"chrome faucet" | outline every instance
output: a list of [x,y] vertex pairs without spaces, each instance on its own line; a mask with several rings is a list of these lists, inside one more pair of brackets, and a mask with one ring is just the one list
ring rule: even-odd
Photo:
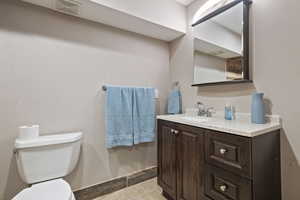
[[206,112],[205,109],[205,105],[203,103],[199,102],[197,102],[198,114],[198,116],[205,116]]
[[212,114],[216,112],[215,111],[213,107],[210,107],[206,109],[206,116],[208,117],[212,117]]
[[199,102],[197,102],[198,112],[198,116],[212,117],[212,113],[214,113],[214,108],[212,107],[206,108],[206,107],[203,103]]

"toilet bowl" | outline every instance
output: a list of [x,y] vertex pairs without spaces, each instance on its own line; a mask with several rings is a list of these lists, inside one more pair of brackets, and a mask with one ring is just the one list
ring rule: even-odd
[[47,181],[42,183],[36,184],[30,187],[25,189],[15,196],[12,200],[64,200],[75,200],[73,193],[68,183],[62,179],[55,179],[57,180]]
[[64,177],[72,172],[78,162],[80,153],[82,133],[78,132],[79,133],[72,133],[38,137],[33,139],[17,139],[15,143],[15,153],[19,174],[24,182],[33,185],[23,190],[15,196],[12,200],[76,200],[70,186],[62,177]]

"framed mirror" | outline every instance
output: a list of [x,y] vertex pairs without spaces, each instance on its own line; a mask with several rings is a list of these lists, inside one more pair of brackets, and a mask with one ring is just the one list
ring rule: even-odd
[[200,8],[198,15],[198,20],[193,24],[194,48],[194,82],[192,86],[196,86],[215,85],[252,82],[250,78],[249,61],[249,9],[251,2],[250,0],[209,0],[204,6]]

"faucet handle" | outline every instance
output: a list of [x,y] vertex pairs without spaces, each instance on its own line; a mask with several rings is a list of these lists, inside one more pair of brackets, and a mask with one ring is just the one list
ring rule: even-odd
[[199,101],[199,103],[198,101],[196,105],[199,106],[197,107],[204,106],[204,104],[203,103]]
[[206,114],[207,112],[207,117],[212,117],[212,114],[217,112],[215,111],[214,107],[209,107],[208,109],[207,107]]
[[209,112],[214,112],[215,111],[214,107],[208,107],[207,110]]

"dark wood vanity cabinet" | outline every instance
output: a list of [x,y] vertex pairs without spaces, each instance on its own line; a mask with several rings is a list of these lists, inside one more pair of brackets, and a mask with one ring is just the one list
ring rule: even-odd
[[174,135],[174,130],[172,126],[168,126],[168,123],[164,123],[166,124],[160,126],[159,129],[160,134],[159,135],[159,163],[158,161],[159,169],[159,177],[158,181],[160,186],[164,188],[164,192],[170,196],[171,198],[176,199],[177,189],[177,171],[176,173],[177,167],[177,161],[176,144],[177,138],[175,134]]
[[159,120],[158,125],[158,183],[163,189],[164,195],[170,199],[187,200],[199,200],[203,194],[204,188],[203,179],[200,177],[203,177],[204,153],[204,133],[202,129],[195,128],[189,127],[191,126],[180,125],[180,127],[173,123]]
[[280,156],[280,139],[279,130],[268,133],[255,137],[246,137],[194,127],[162,120],[158,120],[158,184],[162,187],[164,196],[172,200],[281,200]]
[[202,131],[199,129],[193,128],[186,126],[181,126],[180,129],[178,127],[179,132],[177,136],[177,141],[176,145],[177,151],[177,200],[193,200],[200,199],[203,192],[201,192],[203,189],[203,181],[200,177],[203,176],[203,168],[202,168],[204,161],[204,154],[198,152],[203,152],[203,148],[204,140],[203,134],[197,134]]

